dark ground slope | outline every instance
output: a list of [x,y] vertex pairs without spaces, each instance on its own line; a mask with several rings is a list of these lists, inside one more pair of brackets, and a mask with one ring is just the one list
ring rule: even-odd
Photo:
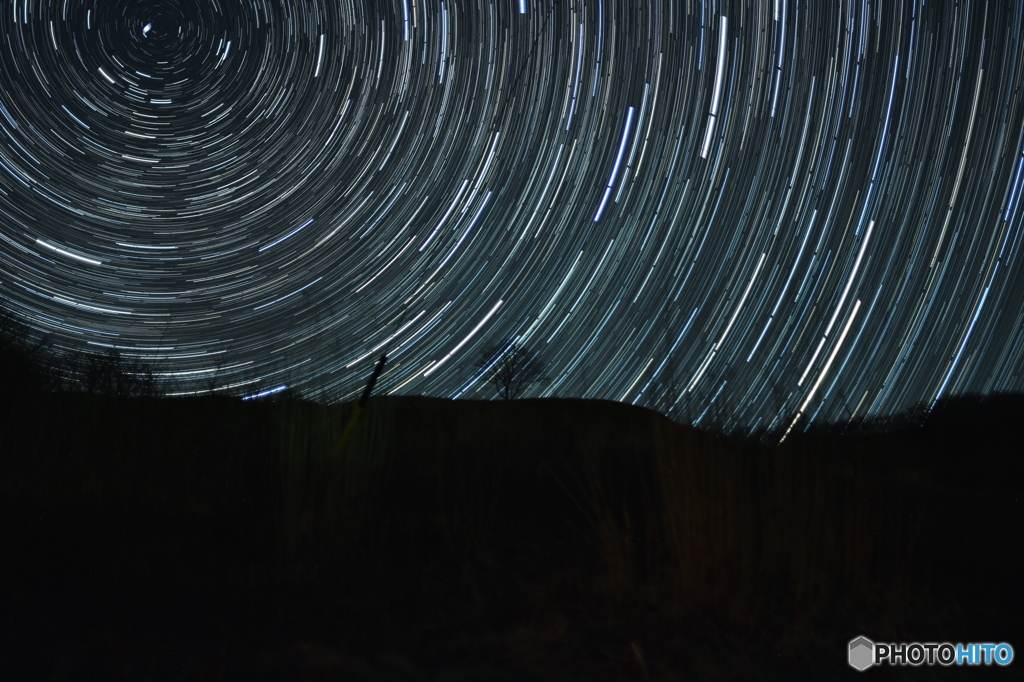
[[[507,403],[388,397],[372,401],[342,456],[337,447],[352,406],[325,408],[303,403],[243,402],[233,399],[125,399],[50,394],[12,404],[0,423],[0,650],[7,679],[100,680],[838,679],[855,675],[845,664],[845,642],[860,633],[881,641],[1006,641],[1020,647],[1021,506],[1020,397],[949,401],[936,408],[926,425],[887,433],[817,433],[773,450],[680,427],[647,410],[605,401],[527,400]],[[918,670],[916,677],[1020,679],[1021,661],[1004,670]],[[874,669],[873,679],[899,679],[901,670]]]

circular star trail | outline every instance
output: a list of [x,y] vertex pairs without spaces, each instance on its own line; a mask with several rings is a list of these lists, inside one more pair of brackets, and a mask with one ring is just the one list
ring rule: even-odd
[[390,356],[379,391],[467,398],[494,397],[474,365],[483,347],[516,341],[544,355],[551,380],[528,395],[603,398],[688,412],[698,423],[724,410],[738,425],[785,428],[797,414],[807,422],[884,414],[956,393],[1024,390],[1024,282],[1020,262],[1024,183],[1024,4],[1005,2],[482,2],[282,0],[11,0],[3,5],[0,53],[0,296],[62,351],[111,349],[158,364],[172,394],[217,388],[247,395],[287,385],[310,397],[337,401],[355,396],[381,352]]

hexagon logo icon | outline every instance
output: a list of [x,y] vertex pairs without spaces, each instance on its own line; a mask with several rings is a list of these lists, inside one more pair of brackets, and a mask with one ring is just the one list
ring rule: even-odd
[[863,671],[873,665],[874,661],[874,643],[862,635],[849,642],[848,657],[849,665],[859,671]]

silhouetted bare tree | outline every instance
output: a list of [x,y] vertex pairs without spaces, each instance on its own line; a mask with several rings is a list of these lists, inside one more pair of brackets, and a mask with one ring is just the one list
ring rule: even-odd
[[669,333],[670,327],[667,323],[662,325],[662,337],[660,343],[659,352],[664,359],[661,371],[655,379],[655,384],[651,390],[652,401],[650,407],[676,422],[689,423],[689,394],[685,395],[687,411],[684,415],[682,408],[676,404],[684,394],[685,387],[680,374],[679,359],[677,353],[671,349],[672,341]]
[[47,352],[49,348],[48,339],[35,333],[31,328],[0,304],[0,392],[9,399],[15,401],[23,399],[26,393],[49,389],[49,379],[47,371]]
[[543,376],[545,371],[545,363],[539,354],[532,352],[514,342],[510,344],[496,344],[484,350],[477,363],[477,368],[484,373],[486,380],[494,386],[500,398],[507,400],[515,399],[532,385],[547,383],[548,378]]
[[156,379],[156,368],[154,364],[123,355],[116,349],[110,349],[104,353],[84,353],[78,352],[65,356],[60,364],[61,386],[64,390],[81,391],[94,394],[125,396],[157,396],[162,394],[161,388]]

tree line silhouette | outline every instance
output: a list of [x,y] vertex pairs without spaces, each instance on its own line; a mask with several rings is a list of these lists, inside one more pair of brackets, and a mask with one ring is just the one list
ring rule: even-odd
[[123,353],[115,347],[91,353],[80,351],[59,351],[51,342],[50,337],[38,333],[7,310],[0,308],[0,380],[4,388],[3,393],[9,400],[41,392],[65,391],[122,396],[151,397],[162,395],[162,387],[158,379],[158,365]]
[[[166,394],[170,383],[161,379],[161,363],[143,359],[112,347],[92,352],[62,350],[55,347],[50,338],[26,324],[10,311],[0,307],[0,378],[6,395],[14,396],[42,392],[60,391],[131,397],[158,397]],[[505,400],[520,398],[531,387],[548,383],[546,362],[540,354],[517,342],[491,344],[481,352],[475,366],[478,376],[493,388],[498,398]],[[197,394],[216,393],[219,370],[191,387]],[[290,389],[272,392],[275,399],[300,397],[299,393]]]

